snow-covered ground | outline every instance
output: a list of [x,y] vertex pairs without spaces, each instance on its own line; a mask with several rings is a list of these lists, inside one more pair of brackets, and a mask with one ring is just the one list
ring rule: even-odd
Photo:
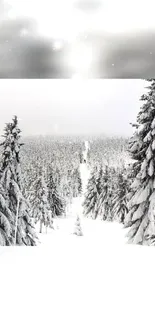
[[[40,235],[40,245],[36,247],[9,247],[0,248],[0,324],[5,325],[15,324],[20,325],[38,325],[42,324],[49,325],[65,324],[70,325],[84,325],[88,324],[99,325],[129,325],[154,324],[155,260],[154,256],[155,252],[153,247],[146,247],[126,245],[125,232],[120,224],[87,219],[82,216],[82,204],[83,196],[74,200],[68,212],[67,218],[54,220],[55,229]],[[80,216],[82,229],[84,236],[80,237],[72,235],[77,214]],[[83,191],[85,189],[89,174],[86,164],[80,166],[83,183]]]
[[[50,324],[86,325],[84,324],[110,325],[117,324],[121,325],[154,324],[154,299],[155,283],[154,279],[155,269],[154,248],[124,245],[123,237],[120,229],[112,224],[103,224],[102,230],[99,226],[99,222],[92,221],[87,223],[82,220],[82,225],[84,236],[80,237],[72,235],[59,237],[56,233],[43,235],[43,245],[34,248],[24,247],[15,247],[1,249],[0,261],[0,276],[1,280],[0,299],[0,304],[1,308],[0,317],[1,324],[6,325],[14,324],[19,325]],[[88,224],[90,227],[90,232],[88,236]]]

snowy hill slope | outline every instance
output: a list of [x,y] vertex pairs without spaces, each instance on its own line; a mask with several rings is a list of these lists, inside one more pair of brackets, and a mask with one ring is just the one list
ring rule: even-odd
[[14,324],[19,325],[40,325],[44,324],[49,325],[61,325],[65,324],[72,325],[83,325],[87,324],[94,325],[113,325],[117,324],[122,325],[153,324],[154,318],[154,299],[151,298],[151,292],[154,292],[155,287],[154,276],[155,272],[154,251],[153,247],[145,247],[125,245],[117,245],[117,234],[119,237],[119,232],[114,233],[110,227],[110,225],[104,225],[107,232],[108,242],[99,240],[98,232],[94,232],[95,236],[88,238],[84,237],[71,236],[63,237],[48,235],[48,245],[43,245],[34,248],[26,247],[13,247],[5,248],[0,256],[0,261],[1,291],[0,300],[1,312],[0,316],[1,324],[6,325]]

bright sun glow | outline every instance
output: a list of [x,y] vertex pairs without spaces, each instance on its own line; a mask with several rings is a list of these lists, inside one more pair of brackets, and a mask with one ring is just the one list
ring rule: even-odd
[[76,81],[83,79],[81,75],[82,74],[75,73],[77,74],[73,74],[72,79],[74,80],[78,80]]
[[69,59],[69,63],[72,69],[73,68],[77,73],[81,72],[85,72],[89,71],[90,68],[92,64],[93,58],[93,56],[92,49],[85,45],[79,45],[79,47],[74,46],[70,54]]
[[54,50],[58,50],[62,49],[64,44],[63,40],[55,40],[53,44],[53,48]]

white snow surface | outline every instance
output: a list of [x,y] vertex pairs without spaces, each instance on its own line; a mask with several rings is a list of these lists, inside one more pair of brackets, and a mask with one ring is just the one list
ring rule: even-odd
[[[74,200],[69,210],[67,218],[54,220],[54,229],[40,235],[40,245],[36,247],[6,247],[0,248],[0,276],[1,280],[0,293],[0,323],[4,325],[14,324],[19,325],[59,325],[87,325],[144,325],[154,323],[154,301],[155,283],[154,279],[155,269],[154,247],[149,247],[126,245],[125,232],[120,224],[104,222],[100,220],[91,220],[82,216],[82,204],[83,196]],[[79,213],[83,235],[80,237],[72,235],[77,215]],[[80,167],[83,181],[85,186],[90,172],[85,164]]]

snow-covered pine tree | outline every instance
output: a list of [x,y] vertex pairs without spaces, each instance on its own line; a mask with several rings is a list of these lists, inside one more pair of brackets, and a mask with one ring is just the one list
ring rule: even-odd
[[73,165],[72,168],[68,168],[67,175],[67,181],[69,192],[69,198],[71,204],[73,198],[73,194],[72,179],[72,175]]
[[[23,144],[20,141],[20,135],[21,131],[18,127],[18,120],[15,115],[11,123],[6,124],[5,130],[4,139],[3,143],[1,143],[2,149],[2,158],[0,172],[0,183],[5,192],[5,196],[7,201],[7,208],[11,211],[12,215],[12,219],[11,224],[12,227],[10,244],[14,243],[16,245],[27,245],[32,246],[36,245],[37,241],[37,237],[35,231],[30,215],[30,211],[28,203],[25,198],[23,194],[22,182],[22,178],[20,164],[20,149]],[[1,225],[2,223],[2,217],[1,219]]]
[[83,236],[83,234],[82,230],[79,216],[77,216],[75,224],[75,228],[73,234],[79,236]]
[[107,221],[112,221],[114,220],[113,207],[113,201],[116,189],[117,189],[117,168],[115,168],[111,166],[108,169],[108,191],[107,195],[108,203],[108,214]]
[[72,183],[73,193],[73,197],[77,197],[81,194],[82,190],[82,182],[79,170],[77,167],[73,172],[72,177]]
[[33,201],[33,215],[35,219],[35,223],[39,222],[40,224],[40,233],[42,233],[42,226],[44,225],[46,228],[46,233],[47,231],[48,226],[49,227],[53,229],[53,223],[52,214],[48,200],[48,189],[46,184],[43,170],[41,169],[39,173],[38,178],[35,183],[34,185],[35,189],[35,193]]
[[9,246],[14,244],[13,238],[14,232],[13,234],[14,228],[14,217],[12,213],[9,208],[8,203],[8,197],[5,190],[3,188],[1,184],[0,185],[0,246]]
[[79,195],[81,195],[82,191],[82,181],[79,169],[77,169],[77,177],[78,191]]
[[124,223],[124,220],[126,215],[128,211],[127,204],[128,185],[128,180],[126,176],[126,172],[125,169],[123,173],[123,170],[119,172],[117,176],[117,184],[113,198],[113,207],[112,211],[114,216],[114,219],[121,223]]
[[73,198],[73,193],[72,182],[71,171],[68,167],[67,165],[67,169],[66,172],[63,176],[62,185],[62,192],[61,190],[63,199],[64,203],[65,201],[65,206],[66,208],[70,206]]
[[48,189],[48,200],[51,212],[52,212],[52,218],[56,217],[57,216],[62,216],[65,211],[65,202],[64,200],[58,192],[57,186],[55,182],[54,181],[53,173],[51,172],[49,176],[49,180],[47,185]]
[[61,180],[60,172],[58,168],[57,166],[54,174],[55,178],[55,182],[57,186],[60,186]]
[[136,162],[134,162],[130,163],[127,167],[126,171],[127,181],[127,185],[128,189],[126,195],[127,202],[129,202],[131,198],[134,193],[134,192],[131,187],[132,184],[135,179],[136,175],[137,175],[138,171],[137,167]]
[[129,243],[145,245],[155,244],[155,216],[154,212],[155,202],[155,79],[148,81],[150,82],[149,89],[147,94],[142,96],[141,99],[144,103],[139,112],[137,119],[136,131],[131,139],[129,148],[132,158],[138,162],[135,164],[136,176],[131,186],[131,192],[132,196],[128,204],[129,211],[125,219],[125,226],[130,228],[128,233]]
[[96,219],[98,214],[98,210],[96,208],[99,194],[98,191],[96,177],[96,170],[94,169],[91,173],[90,177],[88,181],[86,193],[85,198],[83,204],[84,210],[84,214],[85,216],[89,216],[94,219]]
[[102,191],[103,187],[103,170],[102,165],[100,165],[96,172],[96,182],[98,194],[100,195]]
[[63,199],[64,203],[64,207],[65,213],[67,216],[68,210],[69,209],[72,199],[72,190],[69,182],[68,181],[67,172],[63,175],[62,180],[62,186],[61,190],[60,195]]
[[109,171],[108,166],[105,166],[105,170],[103,171],[102,180],[102,189],[100,194],[98,198],[96,207],[98,215],[100,215],[102,219],[103,220],[107,220],[109,217],[109,209],[110,211],[109,202]]
[[53,164],[48,164],[47,171],[47,184],[50,177],[51,173],[53,177],[54,184],[56,184],[57,188],[59,188],[61,183],[61,178],[60,171],[57,165],[56,164],[55,160]]

